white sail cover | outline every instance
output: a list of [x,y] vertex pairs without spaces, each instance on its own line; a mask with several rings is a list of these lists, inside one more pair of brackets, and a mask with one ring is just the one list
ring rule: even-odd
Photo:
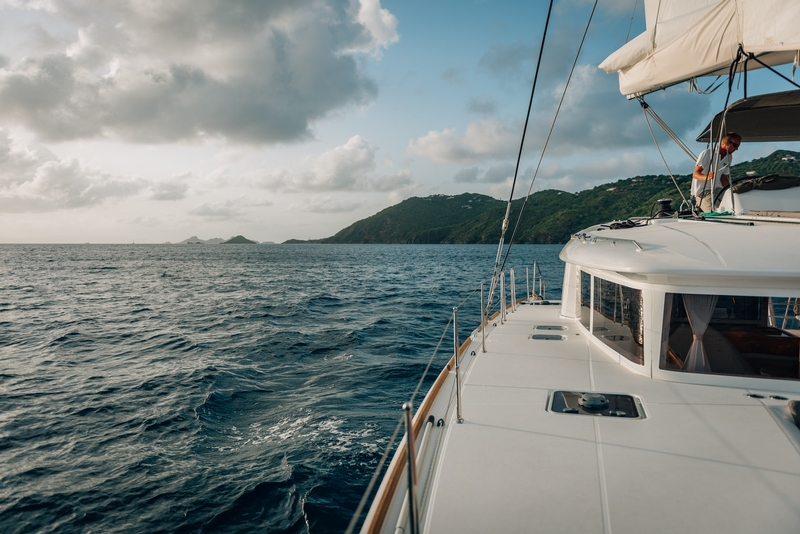
[[[621,92],[629,98],[655,91],[700,76],[727,73],[741,45],[746,53],[753,53],[762,61],[770,65],[777,65],[795,61],[800,50],[800,0],[645,0],[646,31],[630,41],[603,61],[599,67],[609,73],[618,72]],[[749,61],[747,70],[761,67],[754,61]]]

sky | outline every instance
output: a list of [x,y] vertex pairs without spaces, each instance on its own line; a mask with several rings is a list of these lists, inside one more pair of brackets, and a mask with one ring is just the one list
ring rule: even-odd
[[[241,235],[262,242],[323,238],[407,198],[437,194],[481,193],[508,200],[548,6],[546,0],[116,0],[0,0],[0,243],[160,243]],[[575,192],[631,176],[666,173],[638,104],[620,95],[617,78],[596,68],[605,57],[644,30],[642,0],[600,0],[532,190],[553,189]],[[551,19],[514,197],[526,194],[594,2],[588,0],[557,0]],[[683,84],[646,97],[651,106],[697,154],[705,147],[693,140],[724,103],[724,90],[707,96],[689,92]],[[690,173],[694,164],[661,133],[658,140],[673,173]],[[752,73],[749,93],[792,89],[769,73]],[[788,145],[744,144],[736,155],[738,162],[763,156]]]

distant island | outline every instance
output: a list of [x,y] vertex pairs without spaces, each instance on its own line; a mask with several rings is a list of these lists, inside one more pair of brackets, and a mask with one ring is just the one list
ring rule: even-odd
[[195,236],[193,236],[182,241],[176,244],[200,245],[201,244],[257,244],[259,242],[245,238],[241,235],[237,235],[226,240],[221,238],[214,238],[207,240],[203,240]]
[[[435,195],[423,198],[412,197],[353,224],[330,237],[316,240],[287,240],[286,244],[319,243],[324,244],[496,244],[499,240],[506,202],[481,194],[465,193],[458,195]],[[679,209],[682,199],[668,175],[645,175],[620,180],[576,193],[554,190],[539,191],[530,195],[514,239],[514,243],[543,244],[566,243],[573,233],[592,225],[635,216],[647,216],[653,211],[656,200],[663,198],[673,198],[673,208]],[[800,176],[800,152],[779,150],[766,157],[735,165],[731,167],[732,180],[757,175],[782,174]],[[513,200],[506,240],[511,239],[524,199]],[[690,175],[676,175],[675,178],[684,196],[689,197]]]
[[222,244],[258,244],[257,241],[250,240],[240,235],[238,235],[228,240],[221,243]]

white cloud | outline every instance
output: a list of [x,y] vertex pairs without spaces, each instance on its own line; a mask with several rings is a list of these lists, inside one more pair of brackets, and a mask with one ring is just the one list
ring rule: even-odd
[[519,143],[521,128],[507,124],[496,118],[489,118],[469,123],[462,138],[458,139],[455,129],[447,129],[440,131],[432,131],[418,139],[409,141],[406,154],[413,157],[422,157],[437,163],[444,163],[467,164],[480,162],[488,158],[495,158],[513,156],[516,151],[514,145]]
[[293,168],[281,167],[264,176],[251,181],[257,187],[272,191],[379,191],[384,192],[396,190],[413,184],[411,171],[405,169],[391,175],[375,176],[377,148],[359,135],[355,135],[344,144],[319,154],[305,157]]
[[141,178],[117,176],[104,172],[74,158],[59,159],[45,147],[39,145],[27,146],[18,142],[4,130],[0,129],[0,212],[48,211],[96,206],[110,199],[120,199],[136,195],[146,188],[148,183]]
[[380,51],[398,40],[396,18],[375,0],[274,0],[267,2],[232,3],[222,0],[177,0],[170,2],[111,2],[99,4],[89,0],[53,0],[47,4],[12,4],[5,9],[41,9],[60,23],[71,24],[76,37],[68,46],[29,56],[0,70],[0,118],[25,126],[46,141],[104,137],[140,142],[169,142],[218,136],[253,143],[275,143],[309,138],[313,122],[344,106],[366,104],[376,96],[376,84],[365,76],[354,53]]

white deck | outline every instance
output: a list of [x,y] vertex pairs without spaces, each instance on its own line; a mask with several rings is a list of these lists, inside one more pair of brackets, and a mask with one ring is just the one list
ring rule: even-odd
[[[448,420],[441,456],[423,515],[425,532],[575,532],[584,533],[703,532],[800,532],[800,432],[788,418],[787,401],[766,398],[759,400],[745,396],[748,390],[657,381],[634,373],[614,361],[588,341],[575,322],[558,319],[559,306],[521,306],[487,336],[487,353],[480,353],[480,339],[467,350],[477,352],[463,379],[463,425]],[[549,392],[555,390],[593,391],[632,394],[642,399],[646,418],[641,420],[552,413],[545,410]],[[535,341],[528,339],[535,325],[567,325],[567,341]]]

